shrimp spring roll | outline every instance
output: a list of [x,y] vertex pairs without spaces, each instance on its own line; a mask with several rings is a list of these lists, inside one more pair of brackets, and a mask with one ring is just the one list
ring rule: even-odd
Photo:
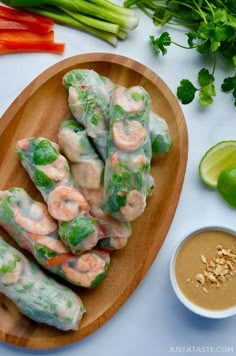
[[[91,250],[79,255],[75,255],[69,252],[65,246],[61,241],[57,233],[57,225],[55,221],[48,212],[47,206],[43,203],[34,201],[23,188],[13,188],[6,191],[0,191],[0,224],[20,246],[33,254],[38,263],[53,273],[58,275],[73,284],[84,287],[94,287],[105,277],[109,264],[109,254],[101,251]],[[83,267],[87,265],[86,269]]]
[[61,285],[57,282],[45,274],[34,264],[30,261],[20,252],[8,244],[0,237],[0,292],[7,296],[14,302],[21,312],[34,321],[50,325],[62,330],[77,330],[81,319],[86,310],[78,296],[73,291],[66,287]]
[[17,142],[16,149],[22,164],[30,176],[35,185],[41,193],[48,206],[49,212],[55,219],[59,221],[59,235],[69,251],[78,254],[94,247],[99,239],[104,237],[104,233],[97,219],[90,215],[88,202],[79,189],[74,183],[70,171],[68,162],[65,157],[59,153],[58,145],[42,137],[36,138],[24,139]]
[[[105,163],[107,155],[107,141],[110,118],[109,117],[109,108],[112,95],[115,89],[120,87],[113,83],[107,78],[100,75],[94,71],[81,69],[82,70],[73,70],[66,74],[63,79],[65,87],[68,89],[69,95],[68,94],[69,105],[74,117],[85,129],[87,134],[92,140],[102,159]],[[154,180],[152,176],[148,176],[146,193],[148,197],[152,194],[154,187]],[[98,111],[100,114],[100,119],[96,114],[97,120],[93,117]]]
[[[88,134],[94,141],[95,145],[104,161],[106,160],[107,137],[109,122],[109,116],[108,116],[111,97],[114,91],[119,86],[112,82],[109,78],[100,75],[93,70],[77,69],[68,72],[63,78],[63,83],[68,93],[68,97],[69,105],[73,115],[80,124],[86,128]],[[155,157],[167,152],[172,146],[172,141],[166,121],[151,111],[149,125],[150,135],[152,146],[152,156]],[[102,120],[95,120],[91,117],[97,112],[101,113]],[[92,105],[95,109],[95,111],[91,111]],[[94,136],[94,131],[97,134]],[[99,140],[97,136],[101,137]]]
[[104,163],[99,157],[88,137],[86,131],[73,119],[69,119],[62,122],[59,128],[58,138],[60,149],[70,163],[71,170],[74,180],[78,183],[90,206],[90,210],[95,217],[98,218],[105,232],[106,238],[99,240],[98,245],[110,250],[123,248],[126,244],[131,233],[131,226],[129,222],[119,222],[111,216],[103,212],[101,208],[104,197],[104,186],[103,182],[104,168]]
[[135,86],[127,89],[119,87],[113,93],[110,111],[110,125],[108,139],[108,153],[105,168],[104,185],[105,197],[103,206],[103,210],[107,213],[112,215],[120,221],[132,221],[142,214],[146,205],[146,201],[147,187],[149,183],[151,154],[151,145],[149,131],[149,119],[151,100],[145,89],[139,86]]

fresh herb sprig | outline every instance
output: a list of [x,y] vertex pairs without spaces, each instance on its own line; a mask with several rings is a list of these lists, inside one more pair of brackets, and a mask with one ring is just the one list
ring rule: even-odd
[[[210,74],[207,68],[202,68],[198,73],[198,78],[199,88],[195,87],[190,80],[186,79],[182,79],[178,88],[177,89],[177,95],[183,104],[188,104],[194,100],[196,92],[199,92],[199,100],[201,104],[205,106],[213,103],[213,98],[216,94],[214,83],[215,80],[214,76],[216,59],[215,58],[215,51],[213,54],[213,68]],[[195,44],[193,40],[196,39],[196,34],[191,32],[187,33],[188,41],[189,46],[184,46],[172,41],[172,40],[168,32],[163,32],[160,37],[149,36],[153,47],[153,48],[156,53],[161,53],[164,55],[168,52],[166,47],[171,45],[172,43],[183,48],[187,48],[188,49],[201,47],[203,43]]]
[[234,104],[236,107],[236,73],[234,76],[225,78],[221,86],[221,89],[225,92],[232,92],[232,94],[235,100],[234,99]]
[[[163,26],[167,24],[183,25],[191,28],[191,32],[186,33],[187,37],[188,47],[172,41],[168,32],[164,32],[159,37],[149,36],[154,50],[157,53],[167,54],[167,47],[173,44],[186,49],[195,49],[201,54],[207,54],[212,56],[212,67],[211,74],[206,68],[202,68],[198,73],[198,78],[199,88],[197,88],[187,79],[182,79],[177,90],[177,95],[183,104],[189,104],[194,98],[196,93],[199,92],[199,100],[202,105],[208,105],[212,103],[216,93],[214,83],[215,79],[214,75],[216,66],[216,53],[219,52],[231,61],[232,67],[236,67],[236,0],[171,0],[167,1],[159,0],[126,0],[123,6],[130,7],[134,5],[138,7],[153,20],[154,24],[158,26]],[[234,76],[225,78],[220,88],[225,92],[231,92],[234,98],[234,104],[236,107],[236,73]]]

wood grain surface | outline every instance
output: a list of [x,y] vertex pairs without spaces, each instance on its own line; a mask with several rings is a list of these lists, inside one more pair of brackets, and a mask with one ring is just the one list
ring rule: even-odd
[[[23,138],[35,136],[41,136],[57,141],[57,131],[59,123],[71,115],[67,102],[67,96],[62,84],[62,77],[67,71],[77,68],[93,69],[102,75],[109,77],[113,82],[128,87],[134,85],[142,85],[149,93],[152,100],[152,110],[164,118],[168,123],[173,141],[173,148],[160,160],[156,160],[152,165],[152,172],[156,185],[153,195],[148,199],[147,207],[143,215],[132,224],[133,232],[127,246],[122,250],[113,252],[111,258],[111,265],[106,278],[99,286],[92,290],[88,290],[73,286],[70,287],[80,295],[87,309],[87,314],[83,317],[79,331],[63,332],[45,325],[40,325],[23,316],[9,299],[0,294],[0,340],[15,345],[30,348],[46,349],[60,347],[77,341],[89,335],[110,319],[125,302],[136,288],[147,272],[161,247],[172,221],[178,202],[183,182],[186,167],[188,147],[188,141],[186,125],[182,111],[175,97],[165,83],[153,72],[145,66],[126,57],[112,54],[100,53],[92,53],[68,58],[52,66],[40,75],[20,94],[5,113],[0,121],[0,168],[1,172],[0,189],[4,190],[12,187],[21,186],[33,197],[42,201],[42,199],[17,158],[15,151],[16,141]],[[16,246],[9,236],[1,228],[0,233],[11,245]],[[23,252],[28,257],[29,253]]]

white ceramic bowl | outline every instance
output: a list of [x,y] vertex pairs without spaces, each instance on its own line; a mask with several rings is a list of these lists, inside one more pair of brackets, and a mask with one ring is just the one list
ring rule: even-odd
[[194,231],[186,236],[184,239],[179,242],[173,252],[170,263],[170,277],[172,286],[174,291],[176,295],[179,299],[188,309],[197,314],[204,317],[212,318],[217,319],[224,318],[236,315],[236,306],[221,310],[209,310],[199,306],[191,302],[183,293],[179,287],[176,279],[175,272],[175,265],[176,257],[181,248],[189,238],[198,233],[209,230],[214,230],[223,231],[233,235],[234,235],[236,239],[236,230],[231,229],[219,226],[208,226]]

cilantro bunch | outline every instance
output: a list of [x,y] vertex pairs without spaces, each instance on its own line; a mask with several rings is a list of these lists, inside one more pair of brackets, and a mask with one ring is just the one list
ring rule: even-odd
[[[126,7],[137,6],[152,19],[155,25],[159,26],[163,26],[167,24],[182,25],[191,28],[191,32],[186,33],[188,46],[173,42],[168,32],[163,32],[160,37],[150,36],[150,40],[154,50],[157,53],[167,54],[167,47],[173,44],[186,49],[194,49],[198,52],[204,55],[212,55],[212,68],[210,72],[205,68],[200,69],[198,73],[198,87],[196,87],[187,79],[182,79],[177,90],[177,95],[183,104],[187,104],[193,101],[197,92],[199,95],[199,100],[202,105],[208,105],[212,103],[216,93],[214,82],[215,81],[216,53],[219,52],[231,62],[232,68],[236,68],[236,0],[137,0],[127,0],[123,3]],[[236,108],[236,72],[234,76],[225,78],[220,88],[225,92],[231,92],[234,99],[234,104]]]

